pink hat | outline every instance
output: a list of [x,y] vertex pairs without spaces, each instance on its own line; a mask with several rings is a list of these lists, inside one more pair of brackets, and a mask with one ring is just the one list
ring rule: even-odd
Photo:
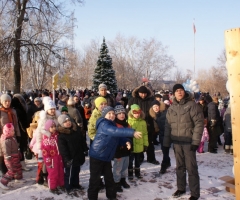
[[46,127],[44,127],[46,131],[49,131],[50,129],[50,127],[55,126],[56,126],[55,122],[54,121],[49,119],[49,120],[46,121],[45,126]]

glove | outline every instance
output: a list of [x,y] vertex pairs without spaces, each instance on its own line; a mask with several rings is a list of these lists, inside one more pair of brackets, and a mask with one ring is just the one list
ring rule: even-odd
[[191,145],[190,150],[196,152],[197,148],[198,150],[198,145]]
[[73,160],[68,160],[70,161],[67,161],[66,165],[67,167],[71,167]]
[[148,147],[146,146],[144,146],[144,152],[147,152]]

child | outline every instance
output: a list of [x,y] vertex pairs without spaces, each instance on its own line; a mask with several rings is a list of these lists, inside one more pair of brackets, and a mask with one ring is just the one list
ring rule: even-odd
[[140,172],[140,153],[147,151],[147,148],[149,144],[148,142],[148,138],[147,125],[145,120],[144,119],[145,115],[138,105],[137,104],[133,104],[132,106],[131,104],[131,109],[128,114],[128,122],[131,128],[132,128],[142,133],[142,138],[138,139],[133,138],[133,151],[130,156],[129,164],[128,169],[128,175],[129,179],[133,179],[133,162],[135,159],[135,167],[134,172],[135,170],[135,176],[138,178],[142,178]]
[[22,167],[20,163],[20,153],[18,144],[14,136],[14,127],[12,123],[7,123],[3,128],[3,132],[1,136],[1,150],[3,154],[4,158],[4,161],[7,168],[7,173],[3,175],[0,181],[0,187],[3,189],[8,189],[7,184],[13,179],[19,180],[22,179]]
[[64,172],[62,158],[58,150],[57,142],[58,140],[58,134],[56,130],[56,125],[54,121],[52,120],[47,120],[45,124],[45,129],[42,133],[43,137],[42,142],[42,148],[44,164],[46,165],[46,167],[48,174],[48,186],[51,192],[56,194],[60,194],[60,192],[57,187],[63,187],[64,185]]
[[68,114],[68,108],[65,106],[64,105],[61,109],[61,114]]
[[87,102],[85,102],[84,107],[84,111],[85,119],[88,121],[90,119],[92,112],[90,104]]
[[204,142],[209,141],[209,136],[207,128],[207,120],[204,120],[204,128],[202,138],[199,146],[197,150],[198,153],[204,153],[204,149],[203,151],[204,147]]
[[[169,154],[169,147],[164,147],[163,145],[163,141],[165,129],[165,125],[167,110],[169,108],[168,104],[166,104],[162,102],[161,103],[157,100],[152,101],[152,105],[149,111],[149,115],[153,118],[154,122],[154,127],[156,136],[157,135],[159,135],[159,141],[161,145],[161,149],[163,154],[163,159],[161,165],[160,173],[163,174],[165,173],[167,168],[171,166],[171,164]],[[169,100],[165,100],[164,102],[168,101]]]
[[[127,185],[126,178],[128,174],[129,156],[131,152],[131,151],[127,149],[126,145],[122,145],[117,147],[116,152],[114,157],[113,172],[113,176],[116,187],[117,192],[123,192],[122,187],[125,188],[130,188],[130,187],[128,183]],[[126,113],[125,108],[121,105],[116,105],[114,109],[115,114],[116,116],[115,120],[117,127],[122,128],[130,128],[129,124],[126,121]]]
[[95,108],[93,111],[91,116],[89,120],[88,129],[88,133],[90,140],[90,145],[92,144],[92,140],[93,141],[96,134],[96,122],[99,117],[101,117],[101,113],[103,108],[106,106],[107,106],[107,100],[103,97],[99,97],[97,98],[96,98],[94,102],[96,107]]
[[58,145],[59,151],[62,157],[64,165],[64,185],[66,190],[68,194],[72,194],[72,190],[75,189],[82,189],[82,188],[79,183],[79,179],[80,167],[85,161],[85,157],[84,153],[85,149],[85,142],[83,139],[82,134],[80,134],[80,127],[74,122],[71,119],[68,115],[60,115],[58,118],[58,124],[59,122],[58,130],[59,134],[58,139]]
[[[107,106],[103,108],[101,117],[97,120],[96,126],[97,128],[97,132],[93,142],[90,148],[89,154],[90,156],[90,176],[88,194],[88,198],[91,200],[97,200],[98,196],[100,177],[103,172],[106,188],[106,195],[108,199],[116,199],[116,193],[115,186],[113,178],[111,162],[114,156],[116,149],[117,145],[127,145],[127,148],[130,149],[130,144],[126,137],[132,137],[141,138],[141,133],[137,132],[130,128],[117,128],[114,122],[115,116],[114,110],[111,106]],[[118,137],[124,137],[121,139]]]

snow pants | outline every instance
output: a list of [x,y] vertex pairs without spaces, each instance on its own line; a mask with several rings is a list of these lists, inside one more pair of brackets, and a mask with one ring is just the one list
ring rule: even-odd
[[197,150],[198,153],[203,153],[204,146],[204,142],[200,142],[200,144]]
[[188,177],[189,187],[191,192],[191,196],[198,197],[196,198],[200,197],[200,181],[199,177],[198,168],[196,160],[196,152],[190,150],[191,144],[183,144],[185,145],[179,144],[174,144],[174,151],[176,159],[176,165],[177,185],[177,189],[182,191],[186,191],[186,170],[188,173]]
[[11,180],[15,179],[20,180],[18,179],[22,179],[22,167],[20,163],[19,154],[13,154],[10,159],[6,159],[4,156],[4,161],[8,170],[2,177],[1,179],[1,183],[4,185],[7,185]]
[[79,180],[80,166],[73,166],[65,168],[64,169],[64,185],[66,190],[69,191],[72,189],[80,187],[79,186]]

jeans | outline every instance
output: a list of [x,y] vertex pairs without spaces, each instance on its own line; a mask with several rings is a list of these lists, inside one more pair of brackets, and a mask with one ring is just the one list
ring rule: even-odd
[[125,156],[127,157],[115,158],[114,157],[113,172],[113,176],[115,183],[116,183],[120,182],[121,178],[126,178],[128,175],[129,158],[129,156]]

